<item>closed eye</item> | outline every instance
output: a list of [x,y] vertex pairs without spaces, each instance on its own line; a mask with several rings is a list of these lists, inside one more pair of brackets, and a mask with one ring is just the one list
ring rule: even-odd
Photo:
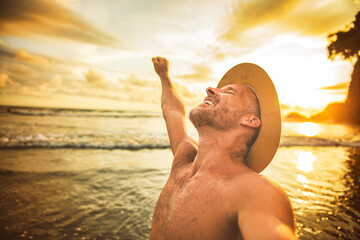
[[223,88],[225,94],[227,94],[236,95],[237,91],[237,90],[231,87],[225,87],[227,88]]

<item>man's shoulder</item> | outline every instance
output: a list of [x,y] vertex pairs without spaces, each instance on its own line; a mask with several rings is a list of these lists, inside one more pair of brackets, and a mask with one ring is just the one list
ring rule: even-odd
[[239,176],[233,180],[233,192],[232,201],[238,213],[245,212],[249,213],[262,212],[272,215],[278,218],[283,222],[292,227],[293,227],[293,210],[289,199],[285,191],[277,183],[267,176],[260,175],[254,172],[250,172]]
[[234,201],[241,199],[242,204],[250,204],[254,206],[258,204],[259,206],[270,205],[280,201],[285,205],[289,205],[289,200],[287,195],[280,185],[270,178],[266,176],[258,174],[254,172],[247,172],[249,173],[242,174],[233,179],[233,184],[232,188],[234,193]]
[[239,194],[241,193],[245,193],[250,194],[250,196],[254,194],[257,195],[261,195],[272,194],[281,196],[285,194],[286,196],[286,194],[280,186],[280,185],[270,178],[266,176],[258,174],[254,172],[245,172],[247,173],[237,175],[237,176],[232,179],[232,184],[233,186],[242,192],[238,192]]

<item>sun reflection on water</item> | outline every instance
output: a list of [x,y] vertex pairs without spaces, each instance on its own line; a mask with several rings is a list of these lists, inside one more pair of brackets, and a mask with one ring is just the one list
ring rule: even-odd
[[312,122],[304,122],[306,123],[301,123],[297,128],[298,133],[302,135],[308,136],[310,137],[318,135],[321,129],[320,125]]
[[304,152],[299,152],[295,155],[297,155],[298,164],[297,165],[297,169],[303,172],[302,174],[297,174],[296,179],[301,184],[303,188],[300,188],[297,190],[301,192],[303,196],[311,197],[315,196],[314,192],[308,190],[308,187],[309,181],[306,176],[307,174],[313,170],[313,163],[316,159],[312,152],[302,151]]
[[299,181],[301,183],[308,183],[308,182],[305,176],[300,174],[298,174],[296,178],[298,182]]
[[313,170],[313,163],[316,159],[312,152],[299,152],[298,154],[297,152],[297,157],[298,161],[297,168],[298,169],[304,172],[309,172]]

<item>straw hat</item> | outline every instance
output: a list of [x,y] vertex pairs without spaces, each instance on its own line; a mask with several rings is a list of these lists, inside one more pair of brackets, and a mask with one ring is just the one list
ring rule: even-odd
[[248,167],[258,173],[265,169],[267,165],[271,162],[277,150],[279,144],[281,132],[281,123],[280,108],[276,90],[271,79],[265,71],[260,67],[251,63],[242,63],[231,68],[223,77],[216,88],[221,88],[227,85],[234,84],[241,84],[250,86],[255,92],[259,101],[261,113],[261,125],[257,139],[251,148],[245,161]]

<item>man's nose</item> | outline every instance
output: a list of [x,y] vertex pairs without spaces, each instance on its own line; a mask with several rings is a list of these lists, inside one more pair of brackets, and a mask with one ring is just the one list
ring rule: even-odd
[[207,94],[210,95],[215,95],[216,94],[218,89],[210,87],[209,86],[206,90]]

